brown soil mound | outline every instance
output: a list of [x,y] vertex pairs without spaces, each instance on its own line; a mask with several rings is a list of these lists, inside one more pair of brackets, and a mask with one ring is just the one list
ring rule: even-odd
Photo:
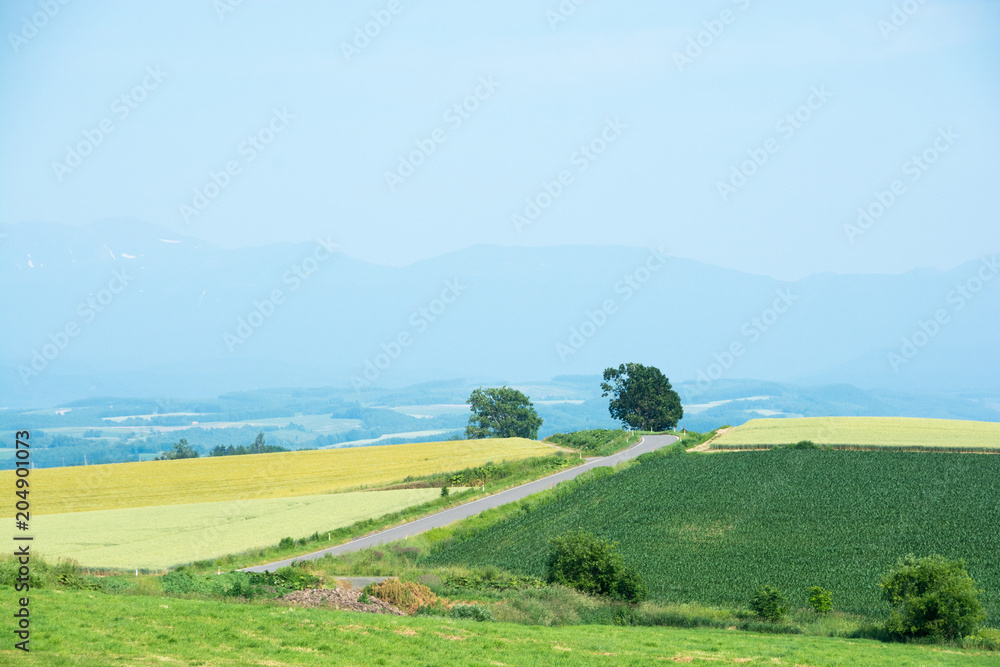
[[369,597],[370,602],[366,604],[358,602],[361,590],[335,589],[307,589],[302,591],[296,591],[283,596],[280,600],[304,607],[331,607],[342,610],[378,613],[402,616],[406,614],[399,609],[383,601],[373,597]]

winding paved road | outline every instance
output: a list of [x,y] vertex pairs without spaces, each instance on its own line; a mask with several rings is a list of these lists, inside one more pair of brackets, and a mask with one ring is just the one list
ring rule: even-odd
[[594,467],[615,465],[668,445],[678,440],[675,435],[644,436],[637,444],[610,456],[590,459],[585,464],[458,506],[330,548],[284,560],[248,568],[243,571],[261,572],[274,571],[298,561],[320,558],[328,554],[335,555],[355,551],[404,538],[408,535],[415,535],[477,514],[483,511],[522,499],[563,481],[571,479]]

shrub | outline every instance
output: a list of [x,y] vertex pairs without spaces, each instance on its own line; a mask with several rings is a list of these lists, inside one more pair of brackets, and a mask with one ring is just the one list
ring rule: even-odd
[[615,582],[612,596],[618,599],[629,602],[640,602],[648,599],[648,589],[644,581],[637,571],[630,567],[626,567]]
[[462,619],[469,619],[481,622],[486,621],[493,621],[494,617],[489,608],[483,606],[472,604],[460,604],[452,607],[448,614],[451,618]]
[[319,578],[304,571],[300,568],[290,567],[284,567],[275,571],[274,575],[275,579],[275,583],[294,590],[303,590],[317,586],[319,582]]
[[910,554],[898,561],[881,583],[883,597],[894,606],[884,626],[888,633],[898,638],[921,637],[952,640],[975,634],[979,626],[986,618],[975,583],[968,574],[962,561],[951,561],[937,554],[919,559]]
[[437,596],[426,586],[413,582],[402,582],[397,578],[389,578],[380,583],[370,584],[363,589],[362,593],[382,600],[408,613],[412,613],[422,606],[433,606],[438,600]]
[[293,538],[289,537],[284,537],[279,541],[278,548],[281,549],[288,549],[294,547],[295,543]]
[[442,496],[440,497],[447,497],[450,495],[450,491],[448,486],[442,486],[440,495]]
[[[0,561],[0,587],[13,591],[19,576],[19,569],[21,566],[16,558],[10,558]],[[30,589],[41,588],[45,586],[47,582],[42,572],[42,568],[34,567],[29,567],[28,582]]]
[[614,543],[587,532],[575,531],[550,540],[551,550],[547,561],[548,581],[574,588],[589,594],[613,596],[628,601],[638,601],[645,598],[646,592],[645,586],[638,574],[631,570],[626,570]]
[[778,588],[769,586],[763,586],[758,589],[758,594],[751,600],[751,607],[756,614],[765,620],[771,622],[778,622],[787,613],[788,609],[787,600]]
[[832,610],[832,592],[817,586],[813,586],[808,588],[809,598],[809,602],[816,612],[820,614],[825,614]]
[[819,446],[813,442],[809,440],[803,440],[789,446],[790,449],[819,449]]

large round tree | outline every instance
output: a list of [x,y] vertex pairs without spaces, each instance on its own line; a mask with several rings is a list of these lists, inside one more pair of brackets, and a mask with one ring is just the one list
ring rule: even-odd
[[500,388],[478,388],[473,391],[467,401],[470,405],[472,411],[466,431],[466,439],[519,437],[536,439],[542,422],[528,397],[518,390],[504,386]]
[[627,425],[641,430],[662,431],[674,428],[683,416],[683,411],[678,394],[673,390],[669,381],[660,370],[655,367],[634,363],[627,363],[615,368],[606,368],[603,374],[604,381],[601,385],[603,396],[613,395],[609,408],[611,416]]

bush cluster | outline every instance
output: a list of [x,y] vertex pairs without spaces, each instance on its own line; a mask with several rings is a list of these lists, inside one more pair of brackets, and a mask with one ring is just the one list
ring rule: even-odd
[[550,540],[551,551],[547,561],[548,581],[577,589],[588,594],[606,596],[629,602],[644,601],[648,596],[648,590],[640,575],[631,568],[625,567],[621,555],[617,552],[615,543],[583,531],[574,531]]
[[218,597],[252,599],[262,597],[279,597],[290,592],[316,586],[319,579],[297,568],[286,567],[271,573],[242,572],[236,571],[224,573],[220,575],[200,575],[191,573],[184,568],[180,568],[164,576],[161,583],[164,593],[178,595],[191,594]]

